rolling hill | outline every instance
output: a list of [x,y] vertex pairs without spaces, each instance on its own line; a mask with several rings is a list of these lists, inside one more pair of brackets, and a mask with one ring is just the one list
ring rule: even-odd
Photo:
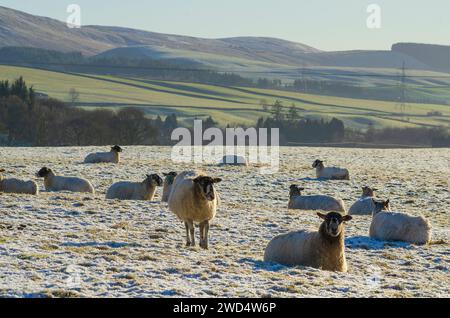
[[[0,47],[13,46],[24,46],[49,49],[65,52],[79,51],[88,56],[114,56],[140,58],[171,59],[195,65],[201,64],[211,68],[241,71],[245,69],[264,71],[299,68],[305,65],[312,67],[380,68],[399,68],[404,61],[409,69],[428,70],[439,70],[447,62],[441,58],[437,60],[436,56],[448,56],[449,47],[431,47],[434,53],[430,55],[418,53],[418,49],[406,49],[400,45],[395,45],[391,51],[357,51],[325,52],[304,44],[274,38],[258,37],[242,37],[215,39],[209,39],[158,33],[113,26],[84,26],[79,29],[69,29],[64,22],[49,18],[37,16],[0,6]],[[422,45],[420,52],[428,47]]]
[[[307,118],[327,118],[336,117],[344,121],[348,127],[367,129],[369,122],[377,127],[397,126],[421,127],[450,126],[450,107],[445,105],[409,104],[402,115],[396,102],[388,102],[321,96],[274,90],[238,87],[228,87],[200,84],[175,82],[83,74],[72,74],[9,66],[0,66],[0,73],[3,79],[14,79],[21,76],[38,91],[52,97],[68,101],[68,91],[73,88],[80,92],[80,100],[77,106],[89,109],[102,108],[140,107],[150,116],[163,115],[174,113],[187,123],[196,117],[212,116],[224,127],[227,123],[234,124],[254,125],[258,117],[270,115],[263,111],[260,105],[261,99],[270,103],[280,99],[287,108],[293,103],[300,109],[300,115]],[[431,116],[426,114],[431,111],[438,111],[443,115]]]

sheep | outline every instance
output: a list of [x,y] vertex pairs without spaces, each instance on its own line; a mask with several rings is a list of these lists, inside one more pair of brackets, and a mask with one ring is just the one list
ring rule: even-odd
[[299,265],[312,267],[324,270],[332,271],[347,272],[347,266],[344,240],[345,238],[344,223],[353,219],[348,215],[342,215],[337,212],[329,212],[328,214],[316,213],[320,218],[324,220],[320,226],[319,231],[309,231],[303,230],[286,234],[280,235],[270,241],[265,250],[264,257],[264,261],[277,263],[288,266],[295,266]]
[[232,155],[225,155],[227,156],[223,156],[222,160],[220,161],[219,165],[229,165],[244,166],[248,166],[248,163],[245,157],[244,156]]
[[374,239],[386,241],[401,241],[409,243],[421,245],[429,243],[431,239],[431,226],[428,220],[421,216],[412,216],[405,213],[391,212],[390,207],[389,200],[385,201],[378,201],[374,200],[374,207],[371,225],[370,224],[369,236]]
[[44,167],[38,171],[37,174],[38,177],[44,178],[44,183],[46,191],[68,191],[75,192],[90,193],[94,195],[95,191],[92,185],[88,180],[76,177],[69,177],[57,176],[50,168]]
[[315,160],[313,164],[312,163],[312,167],[316,169],[316,177],[319,179],[340,180],[348,180],[350,179],[349,175],[349,171],[346,169],[339,168],[335,167],[325,167],[322,160]]
[[362,189],[363,192],[361,198],[358,199],[350,208],[348,213],[351,215],[371,215],[374,208],[373,198],[375,189],[369,188],[371,187],[364,186]]
[[36,182],[32,181],[27,181],[19,180],[14,178],[6,179],[3,177],[1,173],[6,171],[2,169],[0,172],[0,192],[7,193],[26,194],[35,195],[39,195],[39,190]]
[[178,218],[184,222],[186,231],[186,246],[195,246],[195,236],[194,223],[200,224],[200,247],[204,249],[208,249],[208,238],[210,223],[215,217],[217,208],[219,204],[219,197],[214,185],[222,181],[222,179],[209,177],[200,172],[192,171],[185,171],[177,176],[172,186],[172,190],[169,196],[169,208]]
[[112,147],[111,148],[110,152],[102,152],[92,153],[86,156],[84,163],[114,163],[118,164],[120,161],[120,154],[123,150],[120,146],[116,145]]
[[324,195],[320,195],[302,196],[300,192],[304,190],[304,188],[300,188],[296,185],[290,185],[290,197],[288,205],[288,209],[313,210],[334,211],[338,211],[346,214],[346,208],[344,203],[342,199]]
[[118,182],[112,185],[107,191],[106,195],[106,199],[131,200],[145,200],[149,201],[153,200],[156,191],[156,187],[162,186],[163,182],[162,178],[156,174],[150,174],[152,175],[147,175],[145,180],[141,182]]
[[170,172],[168,173],[163,173],[164,177],[165,177],[164,181],[163,192],[161,201],[164,202],[168,202],[169,197],[172,187],[174,180],[177,175],[177,173],[175,172]]

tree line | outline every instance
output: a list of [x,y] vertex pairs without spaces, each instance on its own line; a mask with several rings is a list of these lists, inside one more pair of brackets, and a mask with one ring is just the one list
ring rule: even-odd
[[11,146],[74,146],[119,144],[142,145],[169,144],[171,131],[178,126],[177,118],[175,114],[168,116],[164,120],[159,116],[155,119],[148,118],[143,110],[136,108],[124,108],[117,111],[103,109],[91,110],[86,110],[70,106],[58,100],[37,98],[32,87],[28,87],[22,77],[11,83],[7,81],[0,81],[0,143]]

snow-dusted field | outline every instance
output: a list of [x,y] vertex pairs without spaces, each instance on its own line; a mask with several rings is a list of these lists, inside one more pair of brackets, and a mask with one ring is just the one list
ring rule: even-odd
[[[450,234],[449,149],[424,150],[371,150],[319,148],[282,148],[280,172],[272,175],[261,175],[257,167],[221,167],[209,165],[198,167],[225,180],[217,186],[223,201],[210,232],[210,249],[185,248],[185,227],[168,210],[166,204],[158,202],[163,189],[158,189],[156,202],[105,201],[104,196],[107,187],[115,180],[142,180],[147,172],[159,173],[194,168],[189,165],[172,164],[169,147],[125,147],[122,164],[81,165],[84,155],[99,148],[0,148],[0,168],[6,169],[5,177],[34,178],[43,189],[43,181],[33,175],[43,166],[48,166],[60,174],[81,176],[91,180],[98,193],[94,196],[70,193],[41,193],[38,197],[0,194],[0,297],[71,297],[76,296],[95,297],[233,297],[448,297],[450,289]],[[314,212],[291,211],[287,209],[289,185],[295,183],[307,188],[305,194],[324,193],[342,197],[348,206],[360,195],[360,186],[367,185],[379,188],[379,198],[390,198],[393,209],[427,216],[433,225],[433,243],[427,247],[375,241],[367,238],[370,216],[356,217],[346,227],[346,243],[349,272],[344,274],[299,267],[290,268],[262,262],[266,243],[277,234],[304,228],[316,229],[321,222]],[[349,167],[352,181],[317,181],[311,163],[318,158],[326,160],[328,164]]]

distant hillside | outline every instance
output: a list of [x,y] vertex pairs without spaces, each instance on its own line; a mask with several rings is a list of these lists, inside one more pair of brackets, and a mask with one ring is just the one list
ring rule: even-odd
[[274,38],[258,37],[240,37],[217,39],[208,39],[157,33],[120,27],[102,26],[84,26],[80,29],[69,29],[64,22],[49,18],[36,16],[0,6],[0,47],[26,47],[42,48],[64,52],[72,52],[77,51],[89,56],[135,58],[169,59],[189,65],[200,65],[205,67],[235,71],[250,69],[265,72],[277,69],[300,68],[304,66],[321,67],[376,68],[399,68],[404,60],[409,69],[434,70],[444,65],[447,71],[450,67],[443,56],[447,53],[440,47],[426,47],[412,48],[407,44],[394,46],[392,51],[358,51],[324,52],[304,44]]
[[392,51],[407,55],[414,58],[419,61],[426,64],[431,67],[441,71],[450,71],[450,46],[436,45],[427,44],[409,43],[397,43],[392,46]]

